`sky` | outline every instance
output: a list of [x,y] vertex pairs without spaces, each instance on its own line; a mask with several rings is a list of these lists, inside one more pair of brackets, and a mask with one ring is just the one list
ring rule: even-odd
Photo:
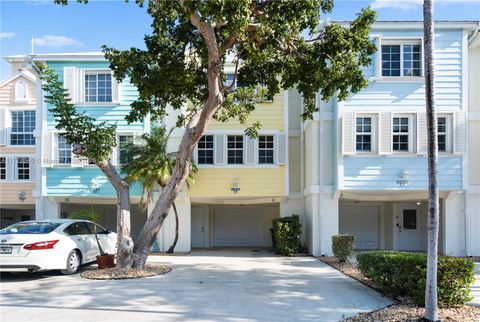
[[[103,44],[119,49],[124,49],[132,47],[144,48],[143,36],[151,31],[150,25],[151,19],[144,8],[138,7],[133,0],[126,4],[123,0],[90,0],[87,5],[77,3],[73,1],[67,6],[54,5],[52,0],[41,0],[17,1],[0,0],[0,57],[11,55],[32,53],[32,41],[34,53],[82,52],[87,51],[100,51]],[[422,20],[422,0],[336,0],[333,12],[328,15],[322,15],[320,19],[343,20],[352,20],[362,8],[370,5],[378,11],[378,20]],[[435,20],[480,20],[480,0],[435,0]],[[6,80],[10,75],[11,71],[8,63],[2,58],[0,65],[0,80]]]

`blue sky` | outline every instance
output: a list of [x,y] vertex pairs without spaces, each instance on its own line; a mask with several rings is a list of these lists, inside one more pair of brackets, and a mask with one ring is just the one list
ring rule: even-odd
[[[79,4],[74,1],[67,7],[52,4],[53,0],[12,1],[0,0],[0,56],[30,53],[32,36],[34,40],[34,53],[72,52],[87,51],[100,51],[100,47],[104,44],[120,49],[132,47],[143,47],[143,35],[150,33],[150,24],[151,20],[144,8],[139,8],[133,1],[126,3],[122,0],[91,0],[88,5]],[[422,20],[422,0],[372,0],[368,1],[356,0],[336,0],[334,10],[330,15],[321,17],[324,19],[328,17],[334,20],[352,20],[362,7],[371,5],[377,9],[379,20]],[[480,20],[480,0],[436,0],[435,11],[435,19],[440,20]],[[9,65],[2,58],[0,79],[5,80],[10,74]]]

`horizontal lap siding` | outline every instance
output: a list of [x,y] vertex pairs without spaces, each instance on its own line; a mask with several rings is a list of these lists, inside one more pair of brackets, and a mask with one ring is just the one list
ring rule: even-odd
[[[440,30],[436,32],[434,56],[435,61],[436,87],[436,104],[439,109],[460,109],[462,105],[462,92],[461,88],[462,84],[462,30]],[[371,81],[368,87],[356,94],[350,96],[345,103],[344,107],[359,108],[380,108],[385,107],[405,109],[414,108],[423,108],[425,105],[425,88],[423,82],[381,82]],[[407,30],[391,31],[375,30],[374,35],[380,35],[382,39],[395,38],[420,38],[424,36],[421,31],[411,31]],[[373,57],[373,61],[371,65],[363,70],[365,77],[369,78],[375,75],[376,57]]]
[[[35,200],[32,194],[35,187],[35,182],[28,182],[24,183],[16,182],[14,183],[2,181],[0,184],[0,205],[1,207],[14,204],[35,204]],[[24,190],[26,199],[23,201],[19,201],[19,193]]]
[[[53,197],[56,196],[62,196],[66,197],[70,196],[81,197],[85,196],[100,197],[117,197],[114,189],[107,179],[97,167],[75,168],[66,167],[64,168],[47,168],[46,190],[47,196]],[[130,196],[141,196],[141,188],[140,184],[132,184],[130,191]],[[99,185],[99,191],[95,193],[90,191],[91,183],[92,179],[95,179]]]
[[[351,190],[423,190],[427,189],[428,181],[427,158],[423,157],[344,157],[344,190]],[[439,163],[438,178],[440,190],[462,190],[462,157],[439,157]],[[401,188],[396,181],[400,179],[400,174],[405,170],[408,174],[408,184]]]
[[[100,122],[105,121],[112,123],[117,123],[117,131],[143,131],[143,123],[141,122],[130,124],[126,123],[125,116],[129,115],[130,108],[130,104],[138,98],[138,92],[133,84],[129,83],[129,79],[125,79],[123,83],[119,84],[120,90],[120,103],[116,105],[101,105],[97,106],[91,105],[77,105],[78,111],[84,112],[88,115],[94,118]],[[63,67],[75,67],[80,69],[97,68],[109,68],[109,63],[105,61],[106,62],[49,62],[48,65],[60,76],[60,80],[63,81]],[[50,112],[47,112],[47,130],[54,130],[55,126],[55,122],[53,116]]]
[[[195,184],[188,190],[191,197],[209,196],[208,197],[237,197],[253,196],[257,197],[262,196],[268,197],[273,196],[285,196],[285,170],[283,166],[278,167],[270,168],[200,168],[198,172],[195,176]],[[241,190],[235,195],[231,190],[234,180],[238,180],[238,186]]]

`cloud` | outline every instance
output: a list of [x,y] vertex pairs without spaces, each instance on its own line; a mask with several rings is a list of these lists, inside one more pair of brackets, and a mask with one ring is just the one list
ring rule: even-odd
[[67,37],[59,35],[45,35],[45,36],[38,38],[33,38],[33,44],[40,47],[46,47],[57,48],[69,46],[83,46],[83,43],[80,42],[72,38]]
[[[374,0],[371,6],[375,9],[387,8],[403,10],[412,10],[422,6],[423,4],[423,0]],[[459,3],[474,3],[479,0],[437,0],[434,4],[440,3],[444,4]]]
[[11,38],[15,36],[17,34],[13,32],[0,32],[0,39],[9,38]]

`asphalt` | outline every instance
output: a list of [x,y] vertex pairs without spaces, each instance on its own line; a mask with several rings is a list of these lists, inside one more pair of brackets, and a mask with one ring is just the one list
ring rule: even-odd
[[371,289],[344,275],[312,257],[286,257],[276,256],[263,251],[241,250],[196,251],[186,256],[150,256],[149,262],[164,263],[172,266],[172,271],[165,275],[139,279],[98,281],[82,279],[79,275],[63,276],[56,272],[2,274],[0,288],[0,321],[222,321],[339,321],[346,317],[378,309],[390,304],[390,300]]

